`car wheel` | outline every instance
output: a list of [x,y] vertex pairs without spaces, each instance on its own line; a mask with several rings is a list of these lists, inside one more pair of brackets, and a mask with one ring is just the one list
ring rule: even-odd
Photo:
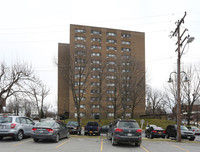
[[114,139],[114,137],[112,137],[112,144],[113,146],[117,145],[117,143]]
[[59,134],[57,134],[55,140],[54,138],[54,142],[58,143],[60,138]]
[[40,140],[38,139],[34,139],[36,138],[32,139],[35,141],[33,142],[38,142]]
[[112,139],[107,133],[107,139],[110,140]]
[[142,143],[135,143],[135,146],[139,147],[141,144]]
[[169,138],[169,134],[167,132],[166,137],[168,140]]
[[150,137],[152,140],[153,138],[153,136],[151,132]]
[[4,137],[0,137],[0,140],[4,139],[2,138]]
[[86,131],[84,134],[85,135],[87,135]]
[[194,141],[194,138],[190,138],[192,139],[189,139],[189,141]]
[[71,133],[67,132],[67,138],[70,138],[70,134]]
[[24,135],[22,130],[19,130],[15,138],[15,140],[20,141],[22,140]]

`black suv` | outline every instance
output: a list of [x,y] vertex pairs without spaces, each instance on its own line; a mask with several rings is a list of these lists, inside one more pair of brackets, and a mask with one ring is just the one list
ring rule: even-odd
[[125,142],[132,143],[136,146],[140,146],[140,145],[142,141],[142,131],[139,126],[136,120],[121,120],[119,119],[110,124],[109,129],[107,134],[107,138],[110,140],[112,140],[112,144],[113,146],[116,145],[121,142]]
[[[181,130],[181,138],[184,139],[189,139],[190,141],[194,141],[195,137],[194,133],[190,131],[184,126],[180,126]],[[177,134],[177,125],[168,125],[166,129],[166,138],[168,138],[172,137],[176,138]]]

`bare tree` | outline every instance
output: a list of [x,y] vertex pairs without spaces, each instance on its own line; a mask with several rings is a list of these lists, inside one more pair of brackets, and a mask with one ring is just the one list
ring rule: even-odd
[[187,75],[187,79],[188,77],[189,81],[185,83],[181,83],[183,95],[183,101],[185,105],[185,111],[187,114],[187,122],[189,126],[193,109],[194,104],[197,102],[200,97],[200,78],[198,70],[196,66],[192,66],[192,64],[186,71]]
[[70,88],[70,92],[72,95],[74,101],[74,105],[77,112],[77,120],[80,127],[80,120],[81,116],[80,115],[81,113],[80,106],[82,102],[81,101],[85,98],[85,94],[88,86],[90,84],[86,84],[87,80],[91,70],[90,67],[90,56],[89,51],[86,51],[87,46],[83,46],[86,48],[74,48],[74,50],[70,50],[70,55],[69,53],[66,61],[66,56],[60,57],[60,59],[58,61],[58,67],[59,71],[61,74],[63,79],[64,79],[66,86]]
[[44,115],[44,102],[45,98],[49,95],[50,89],[40,81],[38,80],[37,82],[31,83],[30,83],[26,92],[27,94],[33,102],[36,107],[38,111],[39,116],[39,120],[41,120],[41,119]]
[[156,112],[159,108],[160,110],[160,105],[163,100],[163,95],[159,90],[155,90],[151,88],[150,87],[147,93],[148,103],[149,101],[148,105],[152,108],[149,109],[152,110],[148,113],[154,114],[152,115],[156,114]]
[[33,80],[34,78],[32,68],[25,63],[17,63],[13,65],[10,67],[5,64],[7,63],[2,62],[0,66],[1,66],[0,69],[0,112],[2,112],[2,107],[5,106],[6,99],[17,93],[23,91],[23,84],[27,81]]

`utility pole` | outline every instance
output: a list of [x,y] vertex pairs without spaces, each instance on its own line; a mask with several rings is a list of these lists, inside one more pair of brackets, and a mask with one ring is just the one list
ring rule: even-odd
[[181,70],[180,71],[181,66],[180,68],[181,60],[181,50],[180,50],[183,43],[187,38],[185,38],[181,43],[181,39],[183,35],[187,30],[186,28],[180,36],[180,26],[183,22],[184,24],[184,19],[186,15],[186,11],[183,17],[180,21],[178,19],[177,24],[177,26],[171,37],[177,36],[178,40],[176,44],[177,46],[178,44],[178,47],[176,51],[178,51],[177,68],[177,141],[180,142],[181,142],[181,127],[180,129],[181,123],[181,106],[180,89],[180,72]]

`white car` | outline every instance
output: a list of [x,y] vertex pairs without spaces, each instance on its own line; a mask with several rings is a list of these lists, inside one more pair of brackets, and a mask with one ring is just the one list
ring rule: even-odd
[[190,126],[192,127],[186,127],[191,131],[196,135],[199,135],[200,133],[200,129],[194,126]]

